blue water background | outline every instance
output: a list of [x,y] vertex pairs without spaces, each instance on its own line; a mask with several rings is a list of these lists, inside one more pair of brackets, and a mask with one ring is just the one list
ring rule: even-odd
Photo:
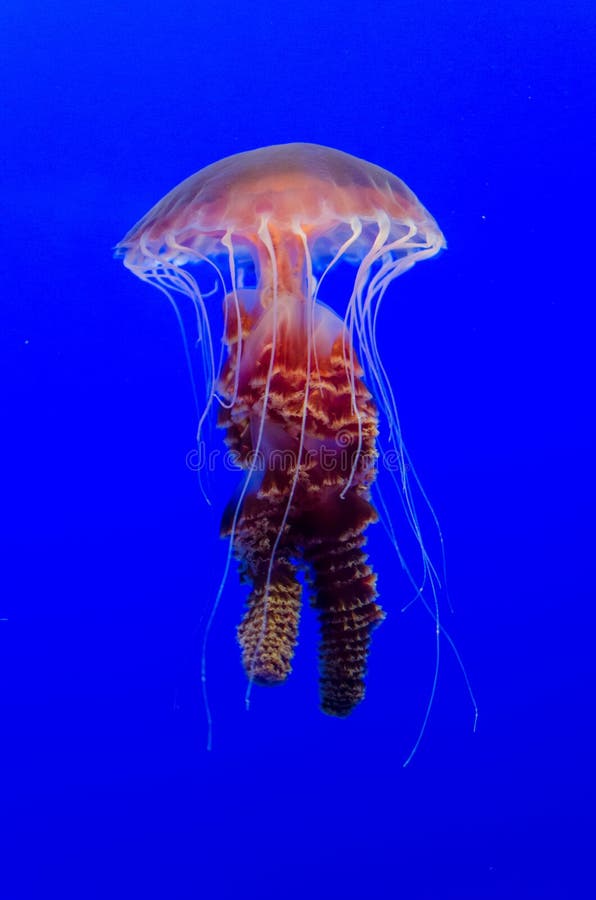
[[[575,898],[591,896],[594,837],[593,711],[594,691],[594,87],[596,75],[596,8],[592,2],[410,2],[142,3],[6,2],[2,6],[1,246],[2,442],[2,821],[1,897],[252,898]],[[450,249],[399,278],[384,301],[379,340],[396,391],[406,443],[443,528],[454,613],[445,620],[461,652],[481,710],[477,730],[461,672],[444,644],[437,694],[426,734],[410,767],[402,767],[419,730],[434,671],[432,623],[419,607],[399,612],[411,594],[379,525],[369,541],[387,620],[374,636],[366,701],[346,722],[326,718],[318,711],[315,616],[305,608],[294,673],[283,689],[255,690],[250,714],[244,711],[245,682],[234,638],[244,596],[232,573],[208,646],[215,749],[207,755],[198,681],[198,628],[219,583],[227,547],[218,538],[219,519],[236,479],[221,472],[211,483],[212,508],[205,505],[184,457],[193,446],[196,418],[177,324],[165,297],[132,277],[112,255],[112,247],[148,208],[183,178],[223,155],[294,139],[335,146],[395,171],[418,195],[444,229]]]

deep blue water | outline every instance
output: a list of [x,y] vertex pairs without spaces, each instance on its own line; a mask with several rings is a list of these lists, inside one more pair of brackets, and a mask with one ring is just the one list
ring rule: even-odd
[[[590,896],[593,877],[594,528],[593,207],[596,11],[592,2],[355,2],[216,4],[202,2],[106,4],[7,2],[2,5],[2,426],[2,793],[1,897],[218,897],[578,898]],[[196,418],[177,323],[165,298],[127,273],[111,249],[137,219],[178,181],[223,155],[294,139],[332,145],[386,167],[404,179],[437,218],[450,249],[398,279],[385,300],[379,337],[399,402],[405,440],[445,535],[452,615],[445,621],[463,657],[480,709],[477,733],[463,678],[445,644],[430,725],[410,766],[402,767],[419,729],[432,678],[433,624],[417,607],[400,613],[410,594],[379,525],[369,540],[387,620],[374,636],[366,700],[347,721],[327,719],[318,711],[315,616],[305,608],[294,673],[282,689],[254,691],[251,713],[244,712],[245,682],[234,637],[245,596],[231,575],[209,644],[209,681],[215,732],[214,751],[206,754],[198,665],[200,622],[218,587],[226,551],[217,529],[235,479],[221,474],[211,482],[212,508],[206,506],[184,457],[193,446]]]

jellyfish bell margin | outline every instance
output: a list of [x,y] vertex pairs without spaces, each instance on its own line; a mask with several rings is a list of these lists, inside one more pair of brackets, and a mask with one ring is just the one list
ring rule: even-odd
[[[436,668],[422,734],[435,693],[439,656],[439,579],[425,548],[415,506],[410,463],[403,443],[393,390],[380,357],[376,337],[377,318],[382,299],[393,280],[421,260],[434,256],[447,244],[436,222],[402,181],[384,169],[337,150],[312,144],[285,144],[239,153],[208,166],[175,187],[134,226],[115,250],[134,274],[162,290],[170,299],[182,324],[175,299],[179,293],[192,302],[200,336],[208,401],[200,416],[199,430],[214,405],[227,444],[245,473],[237,499],[224,517],[221,534],[230,542],[225,572],[204,633],[202,675],[211,744],[211,716],[206,695],[206,640],[234,558],[249,594],[238,637],[248,681],[247,704],[253,684],[282,683],[290,673],[300,620],[303,572],[320,625],[319,659],[321,707],[327,714],[346,717],[363,698],[371,634],[385,616],[377,601],[377,577],[365,552],[366,528],[379,517],[371,496],[379,453],[379,412],[383,417],[398,466],[394,474],[406,522],[419,547],[422,576],[411,581],[436,624]],[[221,354],[210,326],[210,303],[195,277],[198,266],[214,275],[224,314]],[[334,288],[333,272],[344,262],[353,270],[353,283],[344,298],[326,297],[326,287]],[[387,523],[398,553],[393,523]]]

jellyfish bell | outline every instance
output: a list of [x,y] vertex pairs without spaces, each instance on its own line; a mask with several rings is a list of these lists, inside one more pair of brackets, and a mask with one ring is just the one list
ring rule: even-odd
[[[238,636],[249,684],[281,682],[288,676],[297,637],[303,572],[321,625],[320,680],[322,709],[333,715],[346,716],[364,697],[364,681],[371,633],[385,615],[377,602],[376,577],[364,549],[366,527],[379,517],[372,496],[379,452],[379,408],[388,421],[387,442],[396,449],[399,469],[396,478],[405,517],[420,547],[423,574],[417,590],[428,580],[434,601],[423,600],[439,627],[436,587],[438,579],[422,541],[394,395],[377,348],[376,329],[379,306],[391,282],[415,263],[438,253],[447,244],[436,222],[401,180],[382,168],[326,146],[298,143],[268,147],[231,156],[204,168],[173,189],[137,223],[116,248],[127,267],[168,294],[181,293],[193,301],[202,345],[208,399],[201,421],[215,402],[219,407],[218,422],[245,475],[237,497],[225,515],[221,531],[229,540],[228,563],[210,618],[215,614],[233,556],[250,591]],[[199,286],[197,272],[207,270],[214,276],[222,302],[224,322],[220,352],[210,330],[211,300]],[[344,263],[354,272],[345,298],[334,297],[333,271]]]
[[296,284],[295,278],[306,278],[305,256],[310,250],[310,260],[343,258],[363,265],[363,275],[386,254],[393,278],[418,260],[436,254],[446,243],[434,219],[401,180],[384,169],[337,150],[310,144],[289,144],[268,147],[231,156],[204,168],[177,186],[147,213],[117,246],[126,266],[141,276],[172,266],[177,267],[189,261],[230,256],[251,259],[260,269],[261,293],[271,285],[272,269],[276,262],[281,279],[279,287],[298,288],[299,295],[303,295],[306,284]]

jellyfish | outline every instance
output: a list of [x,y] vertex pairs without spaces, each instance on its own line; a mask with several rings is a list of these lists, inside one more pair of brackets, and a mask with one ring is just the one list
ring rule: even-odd
[[[435,575],[425,550],[414,503],[409,460],[403,443],[394,392],[380,356],[376,335],[379,312],[386,291],[397,276],[445,248],[445,240],[435,220],[400,179],[384,169],[338,150],[304,142],[261,148],[226,158],[206,167],[177,186],[139,221],[116,248],[134,275],[162,289],[172,300],[176,292],[190,298],[195,311],[205,372],[206,404],[200,416],[199,432],[213,406],[227,446],[243,471],[242,481],[222,520],[221,533],[229,542],[228,565],[234,558],[249,597],[237,635],[249,685],[283,683],[292,669],[304,583],[320,623],[319,661],[321,710],[344,718],[363,700],[371,634],[385,616],[377,596],[377,577],[366,551],[366,530],[387,508],[372,496],[379,462],[381,416],[396,463],[395,480],[408,524],[420,546],[425,577]],[[210,293],[220,294],[223,309],[221,342],[211,332]],[[340,297],[333,273],[343,266],[352,274]],[[217,291],[200,288],[197,272],[212,271]]]

